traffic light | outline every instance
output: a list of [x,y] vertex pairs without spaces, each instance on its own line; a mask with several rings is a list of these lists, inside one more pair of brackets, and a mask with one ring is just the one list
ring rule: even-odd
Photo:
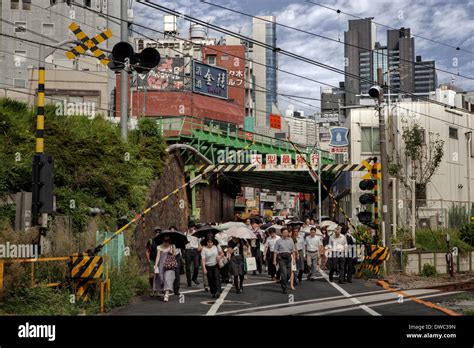
[[117,72],[124,69],[126,59],[129,59],[131,70],[135,70],[139,73],[148,73],[152,69],[159,64],[161,58],[159,53],[156,49],[149,47],[145,48],[139,53],[135,53],[133,48],[128,42],[120,42],[113,46],[112,53],[109,58],[111,60],[108,65],[110,69]]
[[[377,228],[377,224],[375,222],[372,217],[372,211],[362,211],[357,214],[359,221],[363,224],[373,228]],[[368,205],[376,203],[376,194],[373,192],[365,192],[359,197],[359,201],[361,205]],[[369,179],[363,179],[359,184],[359,188],[363,191],[371,191],[375,189],[376,185],[376,181]]]
[[53,199],[54,177],[54,161],[53,156],[46,154],[35,154],[33,158],[33,171],[32,194],[32,216],[31,220],[33,226],[37,225],[38,215],[44,213],[53,213]]

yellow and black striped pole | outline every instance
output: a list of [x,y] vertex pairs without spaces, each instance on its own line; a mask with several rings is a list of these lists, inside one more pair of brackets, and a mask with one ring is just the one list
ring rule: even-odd
[[36,153],[39,154],[44,153],[44,128],[45,96],[45,67],[39,67],[38,76],[37,111],[37,115],[36,138]]
[[379,219],[378,202],[379,198],[378,197],[378,190],[377,169],[377,160],[378,159],[374,158],[372,168],[371,175],[372,173],[372,180],[374,180],[374,187],[373,189],[375,201],[374,199],[374,222],[376,227],[375,228],[376,231],[379,231]]

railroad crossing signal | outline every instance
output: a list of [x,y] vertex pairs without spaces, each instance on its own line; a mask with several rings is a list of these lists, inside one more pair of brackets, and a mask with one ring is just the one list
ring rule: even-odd
[[376,173],[373,173],[373,166],[370,164],[365,160],[364,159],[361,163],[367,170],[369,172],[362,177],[364,179],[375,179],[380,180],[382,176],[381,173],[381,163],[376,163]]
[[73,59],[89,50],[93,53],[96,58],[98,58],[103,65],[107,65],[110,60],[106,56],[102,50],[98,46],[99,44],[112,37],[112,31],[108,29],[91,39],[85,34],[77,24],[73,22],[69,27],[69,28],[81,42],[77,46],[66,52],[67,59]]

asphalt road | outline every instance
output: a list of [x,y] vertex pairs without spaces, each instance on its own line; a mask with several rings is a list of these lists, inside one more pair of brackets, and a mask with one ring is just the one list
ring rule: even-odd
[[[236,315],[240,316],[251,315],[268,315],[272,316],[287,315],[356,315],[379,316],[402,315],[447,315],[441,311],[413,301],[409,298],[401,298],[399,294],[382,288],[370,282],[353,278],[353,283],[340,284],[336,282],[330,283],[326,273],[319,273],[317,279],[313,281],[304,280],[302,284],[297,286],[295,291],[288,290],[288,294],[283,294],[280,285],[270,280],[266,274],[253,276],[249,274],[245,280],[243,293],[238,295],[230,284],[222,284],[223,291],[219,299],[213,299],[209,292],[205,292],[202,285],[202,275],[199,280],[201,284],[190,288],[186,287],[185,276],[181,276],[181,296],[171,296],[169,302],[165,303],[161,298],[145,296],[135,298],[129,305],[112,310],[108,315]],[[438,302],[451,296],[456,296],[458,292],[443,293],[437,290],[423,289],[419,290],[404,290],[406,294],[427,301]]]

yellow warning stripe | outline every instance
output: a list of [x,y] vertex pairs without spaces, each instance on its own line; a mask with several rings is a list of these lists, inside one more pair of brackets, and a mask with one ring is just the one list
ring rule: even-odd
[[107,65],[110,61],[103,52],[97,45],[108,39],[112,36],[112,30],[108,29],[101,33],[96,35],[94,38],[90,39],[80,28],[76,23],[71,23],[69,28],[81,42],[81,43],[76,46],[66,53],[67,59],[73,59],[79,55],[84,54],[87,50],[91,50],[95,57],[99,59],[103,65]]
[[451,316],[461,316],[461,314],[428,301],[425,301],[414,296],[408,294],[403,291],[395,289],[390,287],[388,283],[382,280],[378,280],[377,284],[385,289],[390,291],[395,292],[401,295],[405,298],[409,298],[413,301],[417,303],[422,304],[426,306],[440,311]]

